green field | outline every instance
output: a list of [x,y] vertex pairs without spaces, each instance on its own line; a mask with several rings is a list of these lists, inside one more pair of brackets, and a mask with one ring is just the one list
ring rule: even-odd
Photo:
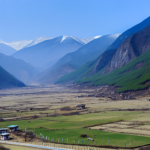
[[[125,144],[126,143],[128,147],[130,142],[131,142],[132,146],[136,146],[142,145],[150,143],[150,137],[147,137],[139,136],[122,134],[118,133],[114,133],[97,130],[90,130],[83,127],[106,123],[118,121],[120,120],[129,121],[133,119],[138,117],[143,112],[108,112],[104,113],[96,113],[80,115],[70,116],[48,117],[40,118],[32,120],[31,119],[29,124],[28,120],[16,121],[2,122],[0,123],[0,127],[7,127],[7,126],[12,124],[19,125],[20,129],[23,130],[26,128],[29,130],[34,131],[39,137],[40,133],[45,137],[47,136],[50,141],[53,137],[55,142],[58,142],[58,138],[60,143],[62,143],[62,139],[63,139],[63,143],[67,143],[67,139],[68,139],[68,143],[72,144],[76,143],[82,144],[82,140],[83,140],[83,144],[88,144],[93,145],[94,143],[93,141],[89,141],[85,138],[81,138],[80,135],[83,134],[87,134],[89,138],[93,138],[95,141],[95,145],[108,145],[108,140],[110,141],[110,145],[115,146],[117,143],[117,146],[122,146],[122,148]],[[134,142],[135,140],[135,145],[134,144],[133,140]]]

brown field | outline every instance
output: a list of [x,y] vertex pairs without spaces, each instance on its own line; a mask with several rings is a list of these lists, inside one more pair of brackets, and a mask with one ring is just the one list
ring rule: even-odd
[[[50,87],[28,87],[19,89],[1,90],[0,91],[0,117],[4,120],[16,120],[24,118],[24,119],[31,118],[36,114],[36,115],[41,116],[56,115],[63,114],[68,114],[77,112],[81,114],[92,112],[119,111],[123,110],[124,111],[130,111],[135,109],[138,111],[142,111],[149,110],[150,108],[150,102],[146,101],[148,97],[139,97],[135,100],[116,100],[112,101],[107,97],[87,97],[87,94],[95,94],[95,90],[96,92],[98,88],[80,90],[76,89],[70,89],[62,87],[52,86],[48,86]],[[83,110],[77,110],[76,111],[75,106],[81,103],[86,104],[87,109]],[[70,106],[71,108],[70,110],[62,111],[61,112],[60,108],[66,106]],[[147,116],[146,118],[142,116],[142,117],[137,120],[133,118],[133,121],[147,121]],[[16,108],[20,110],[20,112],[16,112]],[[31,112],[27,109],[32,108]],[[82,97],[77,97],[79,96],[84,96]]]
[[143,126],[144,122],[132,122],[134,121],[129,122],[125,122],[121,121],[122,122],[113,123],[102,125],[97,126],[89,127],[89,129],[102,130],[113,132],[122,133],[139,135],[148,136],[149,138],[150,134],[150,125],[144,125]]

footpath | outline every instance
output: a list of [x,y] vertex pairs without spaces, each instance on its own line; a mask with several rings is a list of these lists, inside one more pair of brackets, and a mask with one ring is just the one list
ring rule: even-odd
[[70,150],[72,149],[59,148],[44,146],[36,145],[24,143],[12,142],[4,141],[0,141],[0,143],[5,144],[15,145],[22,146],[30,147],[35,148],[47,149],[48,150],[48,149],[55,150]]

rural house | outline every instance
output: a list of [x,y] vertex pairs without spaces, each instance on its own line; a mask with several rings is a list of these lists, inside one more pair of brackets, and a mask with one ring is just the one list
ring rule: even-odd
[[8,129],[9,128],[0,128],[0,135],[3,133],[7,133]]
[[76,107],[76,109],[85,109],[85,104],[78,104]]
[[15,131],[19,131],[19,126],[17,125],[10,125],[12,126],[8,126],[8,127],[11,132]]
[[9,133],[3,133],[2,132],[1,137],[0,139],[3,140],[9,140],[10,138],[9,134],[10,135]]

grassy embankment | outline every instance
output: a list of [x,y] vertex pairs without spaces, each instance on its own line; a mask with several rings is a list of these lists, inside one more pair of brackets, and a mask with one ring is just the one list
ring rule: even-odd
[[[136,118],[142,114],[142,112],[109,112],[103,113],[97,113],[71,116],[48,117],[31,120],[29,124],[28,120],[2,122],[0,123],[0,127],[7,127],[8,125],[15,124],[19,125],[21,130],[23,130],[26,128],[33,131],[38,135],[40,135],[40,132],[44,137],[48,136],[50,141],[53,137],[56,143],[57,141],[58,143],[58,138],[60,143],[62,143],[62,137],[63,139],[63,143],[67,143],[67,137],[68,139],[68,143],[72,144],[74,140],[76,144],[77,144],[79,140],[79,144],[82,144],[82,140],[83,140],[83,144],[88,144],[93,145],[94,143],[93,141],[89,141],[85,138],[80,137],[81,134],[87,134],[88,136],[89,137],[94,139],[96,145],[108,145],[108,140],[110,140],[110,145],[115,146],[116,144],[123,147],[125,143],[129,146],[130,141],[134,147],[135,146],[142,145],[150,143],[150,137],[145,137],[141,136],[131,135],[116,133],[108,132],[97,130],[92,130],[84,128],[86,126],[90,126],[94,125],[101,124],[118,121],[123,119],[123,120],[127,121]],[[135,145],[134,145],[133,141],[135,141]]]

